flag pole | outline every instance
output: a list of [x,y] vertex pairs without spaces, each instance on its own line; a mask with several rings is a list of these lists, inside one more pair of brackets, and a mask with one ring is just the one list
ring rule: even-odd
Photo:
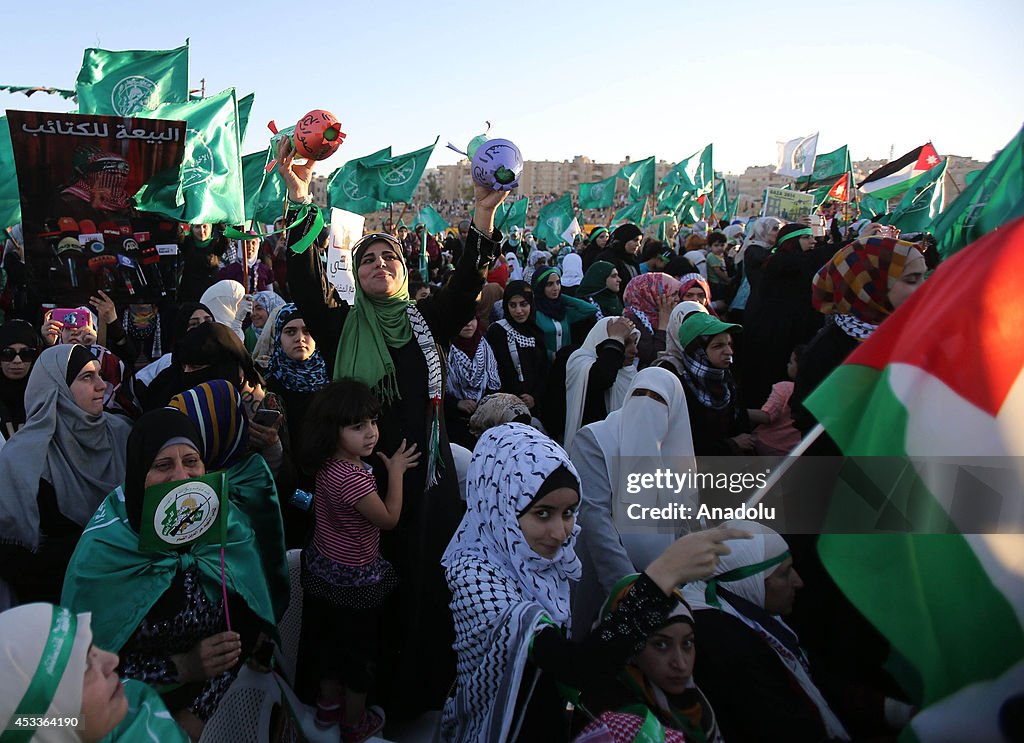
[[744,504],[745,508],[753,508],[763,499],[770,489],[776,485],[793,465],[800,456],[804,454],[807,450],[825,431],[824,426],[819,423],[813,427],[794,449],[789,452],[781,463],[769,476],[765,482]]
[[[404,215],[406,212],[409,205],[408,202],[403,202],[403,208],[400,214],[399,221],[400,223],[404,219]],[[393,224],[392,226],[397,232],[397,227]]]
[[389,202],[388,207],[389,205],[389,218],[388,220],[391,226],[392,230],[394,230],[393,211],[393,202]]

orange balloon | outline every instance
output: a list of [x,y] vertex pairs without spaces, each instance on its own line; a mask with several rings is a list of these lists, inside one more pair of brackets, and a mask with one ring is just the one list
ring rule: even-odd
[[324,110],[318,109],[309,112],[296,123],[293,139],[297,156],[311,160],[322,160],[328,158],[340,147],[346,135],[341,130],[341,125],[333,114]]

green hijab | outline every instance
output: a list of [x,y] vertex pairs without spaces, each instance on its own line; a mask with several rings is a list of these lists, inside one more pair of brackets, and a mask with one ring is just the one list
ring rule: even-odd
[[612,271],[617,270],[613,263],[605,261],[595,261],[586,272],[576,294],[578,298],[591,300],[598,305],[604,317],[618,316],[622,314],[624,307],[619,295],[611,291],[607,286],[606,282]]
[[384,298],[371,297],[363,290],[357,276],[355,283],[355,305],[345,321],[335,359],[334,379],[355,378],[369,385],[386,405],[399,396],[395,367],[388,348],[401,348],[412,339],[412,330],[407,311],[410,300],[408,288],[408,271],[400,244],[391,235],[371,234],[360,239],[353,247],[353,264],[357,274],[361,258],[371,244],[383,242],[393,249],[400,259],[404,276],[400,288],[394,295]]

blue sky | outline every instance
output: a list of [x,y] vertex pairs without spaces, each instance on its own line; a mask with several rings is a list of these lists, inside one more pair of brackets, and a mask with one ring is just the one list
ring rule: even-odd
[[[286,127],[311,108],[325,108],[338,115],[348,136],[339,154],[319,167],[325,174],[345,161],[391,145],[396,153],[423,147],[437,135],[463,146],[491,120],[493,135],[513,139],[528,159],[569,159],[580,153],[601,162],[650,156],[675,162],[714,141],[716,169],[734,172],[747,165],[775,162],[775,142],[820,131],[819,153],[849,143],[854,159],[887,157],[892,145],[898,155],[931,138],[938,151],[987,159],[1019,130],[1024,119],[1024,46],[1019,42],[1024,6],[1019,0],[950,1],[836,0],[829,2],[694,2],[521,0],[487,6],[466,2],[368,2],[238,3],[186,1],[156,5],[57,0],[43,6],[9,3],[4,12],[5,38],[0,53],[0,83],[72,88],[86,46],[111,49],[172,48],[191,38],[190,80],[195,88],[204,77],[208,94],[234,85],[240,94],[257,93],[244,153],[265,147],[267,120]],[[0,108],[66,111],[72,106],[57,97],[0,94]],[[454,163],[460,156],[438,147],[430,164]]]

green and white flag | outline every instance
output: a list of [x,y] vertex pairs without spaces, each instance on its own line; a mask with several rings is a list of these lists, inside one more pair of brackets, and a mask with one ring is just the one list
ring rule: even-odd
[[580,183],[579,188],[579,205],[581,209],[599,209],[612,207],[614,201],[617,176],[610,177],[591,183]]
[[234,89],[230,88],[214,96],[187,103],[167,103],[149,113],[146,118],[184,120],[188,124],[184,155],[179,174],[164,173],[144,185],[135,196],[138,210],[157,213],[182,222],[239,225],[245,221],[245,208],[243,174],[240,153],[238,112]]
[[557,200],[543,207],[538,214],[534,235],[539,240],[544,240],[548,247],[554,247],[566,241],[563,235],[570,226],[575,218],[575,213],[570,194],[566,193]]
[[391,150],[390,146],[372,154],[349,161],[332,173],[327,179],[327,197],[328,207],[341,209],[358,214],[368,214],[386,208],[387,204],[375,198],[377,173],[371,168],[360,169],[360,165],[372,166],[390,160]]
[[93,48],[85,50],[82,66],[77,79],[78,113],[123,116],[143,116],[148,112],[155,111],[162,103],[188,103],[188,43],[184,46],[170,50],[111,51]]
[[942,164],[933,168],[920,178],[906,194],[887,221],[887,224],[898,227],[902,232],[924,232],[944,210],[947,205],[948,192],[946,186],[948,158],[943,160]]
[[687,193],[683,187],[677,184],[670,184],[662,187],[659,191],[656,197],[659,209],[661,211],[675,212],[682,204]]
[[496,211],[494,219],[495,227],[504,233],[508,233],[513,227],[518,227],[525,231],[529,201],[528,196],[511,203],[507,200],[500,205]]
[[262,224],[271,224],[284,213],[284,201],[287,196],[287,189],[276,167],[270,173],[266,172],[266,166],[274,156],[269,149],[242,157],[242,166],[244,186],[245,216],[247,220],[253,220]]
[[829,186],[845,173],[851,171],[851,166],[847,144],[831,152],[818,155],[814,158],[813,171],[807,179],[801,179],[800,183],[806,187],[814,186],[827,181]]
[[[1018,334],[1024,325],[1024,295],[1019,290],[1019,275],[1008,267],[1024,265],[1024,219],[1017,219],[951,257],[811,394],[805,404],[846,456],[858,457],[872,475],[834,496],[831,510],[842,505],[846,533],[821,535],[818,545],[823,564],[852,604],[889,640],[903,670],[892,669],[918,712],[901,736],[900,741],[1009,741],[1002,714],[1008,701],[1024,689],[1024,536],[1019,528],[998,519],[1019,520],[1024,481],[1018,464],[1024,454],[1024,347]],[[868,533],[896,521],[918,533]],[[980,298],[967,313],[956,297]],[[903,508],[896,496],[912,496],[913,511]],[[919,529],[917,525],[946,523],[950,530]]]
[[654,194],[655,188],[655,156],[624,165],[617,176],[627,180],[629,199],[633,201],[640,201],[650,195]]
[[431,145],[416,151],[401,155],[393,156],[377,162],[365,162],[361,160],[356,166],[357,174],[360,183],[365,185],[368,194],[373,198],[383,203],[410,202],[439,138]]
[[712,159],[713,145],[709,145],[677,164],[663,179],[664,183],[680,185],[687,191],[693,192],[698,196],[711,193],[714,174]]
[[450,227],[448,223],[432,206],[428,205],[422,208],[417,215],[412,224],[413,229],[421,224],[424,225],[425,231],[429,234],[434,235],[442,233]]
[[251,93],[246,96],[238,100],[239,137],[240,143],[244,143],[245,136],[251,111],[252,106],[254,102],[254,93]]
[[13,226],[21,222],[21,209],[17,175],[8,121],[6,117],[0,117],[0,230]]
[[932,224],[929,229],[938,241],[938,250],[943,257],[948,257],[988,232],[1017,217],[1024,215],[1024,128],[1002,149],[992,162],[970,180],[965,189]]
[[631,203],[617,211],[614,215],[611,224],[612,227],[626,223],[632,223],[641,226],[645,208],[645,201]]

